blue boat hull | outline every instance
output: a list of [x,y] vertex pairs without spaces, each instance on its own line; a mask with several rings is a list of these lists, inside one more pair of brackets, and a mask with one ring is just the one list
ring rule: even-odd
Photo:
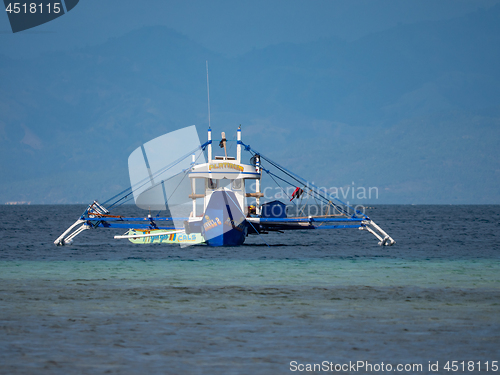
[[238,246],[244,243],[246,237],[248,232],[248,224],[242,211],[238,204],[234,193],[230,191],[215,191],[211,197],[203,218],[202,225],[202,233],[208,246]]

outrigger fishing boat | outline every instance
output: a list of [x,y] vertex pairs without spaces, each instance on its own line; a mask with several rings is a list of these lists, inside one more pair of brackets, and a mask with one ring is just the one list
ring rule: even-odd
[[[156,138],[137,148],[128,159],[131,186],[102,204],[96,201],[89,205],[80,218],[53,242],[57,245],[69,245],[78,234],[86,230],[98,228],[127,228],[126,234],[113,236],[118,239],[127,239],[134,243],[158,243],[188,245],[203,244],[210,246],[237,246],[243,244],[247,236],[294,230],[325,230],[353,228],[369,232],[379,240],[379,245],[390,246],[396,242],[371,219],[364,213],[332,196],[243,142],[241,126],[236,131],[236,156],[228,156],[227,140],[223,132],[218,144],[224,151],[224,155],[214,157],[212,147],[212,132],[209,126],[207,142],[200,144],[196,127],[191,126]],[[295,204],[295,215],[291,215],[289,207],[280,200],[262,201],[263,197],[261,181],[263,174],[268,175],[280,187],[283,197]],[[129,217],[111,214],[111,210],[133,200],[138,207],[150,211],[146,217]],[[248,164],[243,163],[242,152],[249,152],[250,160]],[[304,214],[306,207],[315,207],[315,215]],[[314,200],[314,205],[307,203],[310,199]],[[278,180],[288,188],[280,186]],[[159,213],[153,216],[151,210]]]

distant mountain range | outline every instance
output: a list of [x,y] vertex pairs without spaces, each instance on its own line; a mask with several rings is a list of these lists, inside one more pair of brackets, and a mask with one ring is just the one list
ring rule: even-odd
[[193,124],[199,125],[200,140],[206,139],[207,113],[205,60],[209,60],[213,134],[224,130],[229,137],[242,123],[244,141],[319,185],[330,187],[354,186],[377,187],[380,195],[369,203],[466,203],[500,203],[500,46],[500,6],[455,19],[401,26],[351,42],[329,39],[303,44],[281,44],[253,51],[237,58],[225,58],[165,27],[142,28],[98,46],[47,54],[31,60],[13,60],[0,55],[0,202],[29,201],[36,203],[74,203],[106,198],[128,186],[127,158],[131,151],[142,143],[167,132]]

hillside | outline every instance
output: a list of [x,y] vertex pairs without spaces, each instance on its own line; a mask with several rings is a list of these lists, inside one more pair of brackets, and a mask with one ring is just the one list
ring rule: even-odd
[[103,199],[128,186],[127,157],[141,143],[172,130],[194,124],[199,126],[200,138],[204,140],[207,124],[205,60],[210,62],[212,122],[215,134],[221,131],[231,134],[242,124],[246,142],[323,186],[377,186],[379,191],[378,203],[500,203],[500,195],[497,186],[500,175],[499,143],[500,139],[500,10],[498,6],[451,20],[401,26],[351,42],[329,39],[303,44],[281,44],[254,51],[237,58],[223,58],[164,26],[143,28],[100,45],[67,52],[48,53],[34,60],[13,60],[0,56],[0,158],[0,201],[30,201],[34,203],[72,203]]

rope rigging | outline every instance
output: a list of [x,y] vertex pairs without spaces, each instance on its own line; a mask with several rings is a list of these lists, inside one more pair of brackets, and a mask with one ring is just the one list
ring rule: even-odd
[[[130,192],[116,201],[112,203],[108,206],[108,210],[115,206],[119,202],[126,198],[131,194],[135,192],[140,189],[147,184],[172,168],[190,156],[194,153],[199,150],[204,150],[208,142],[202,145],[197,147],[191,151],[180,158],[158,170],[150,176],[146,177],[138,182],[134,185],[128,188],[117,194],[102,204],[105,205],[109,202],[125,193],[130,190]],[[162,180],[160,183],[167,181],[172,178],[179,174],[177,174],[165,180]],[[130,199],[120,204],[119,206],[130,200]]]
[[[254,157],[258,155],[260,158],[275,168],[288,178],[284,178],[263,167],[261,169],[267,173],[283,193],[287,197],[296,205],[298,204],[289,195],[284,187],[279,184],[279,180],[290,186],[303,186],[304,191],[315,200],[317,205],[319,201],[332,207],[338,212],[343,215],[350,216],[350,212],[343,207],[332,202],[332,198],[342,205],[350,208],[357,214],[367,218],[367,216],[336,197],[328,197],[323,194],[321,190],[313,184],[278,164],[269,158],[241,142],[242,146]],[[194,149],[171,163],[156,171],[149,177],[145,177],[134,185],[125,189],[112,197],[103,203],[109,209],[123,205],[133,199],[133,193],[142,188],[183,161],[199,150],[204,151],[207,145],[212,142],[209,141],[204,144]],[[182,179],[172,193],[169,198],[172,196],[185,178],[188,168],[158,183],[163,183],[183,173],[185,174]],[[197,160],[204,153],[199,153]],[[232,140],[230,148],[234,141]]]
[[[332,200],[322,194],[320,189],[313,184],[278,164],[270,159],[264,155],[258,152],[242,142],[244,149],[252,154],[253,156],[258,155],[264,160],[298,183],[300,185],[305,185],[308,189],[312,196],[321,200],[325,203],[329,205],[333,205],[338,211],[347,216],[351,216],[348,210],[343,207],[336,204],[331,201]],[[352,214],[353,218],[356,214],[368,219],[368,216],[358,210],[355,209],[350,205],[342,201],[336,197],[331,197],[335,200],[344,206],[349,208],[353,210],[354,214]],[[280,178],[283,181],[287,183],[292,186],[295,184]]]

